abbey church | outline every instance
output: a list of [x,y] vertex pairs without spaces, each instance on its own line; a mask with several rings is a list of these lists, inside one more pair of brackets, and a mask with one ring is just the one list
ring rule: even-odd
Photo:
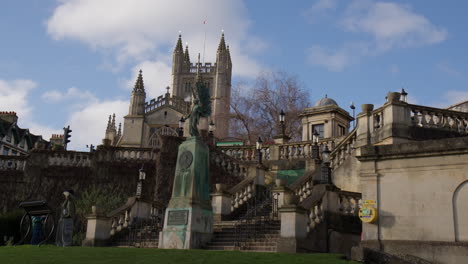
[[224,34],[223,32],[218,46],[215,63],[200,63],[199,58],[197,62],[193,63],[190,58],[188,46],[183,49],[181,36],[180,34],[173,52],[172,77],[172,86],[167,88],[167,93],[156,98],[147,100],[144,84],[143,72],[140,71],[131,95],[128,115],[124,116],[123,132],[121,127],[117,130],[115,122],[115,116],[109,120],[104,139],[110,140],[110,145],[126,147],[153,147],[158,145],[158,135],[170,135],[177,136],[184,131],[187,136],[187,123],[182,122],[184,117],[188,115],[192,102],[193,91],[198,75],[209,90],[212,103],[212,115],[208,118],[202,118],[198,128],[207,132],[210,127],[217,127],[212,131],[217,139],[223,139],[228,136],[231,87],[232,65],[229,47],[225,42]]

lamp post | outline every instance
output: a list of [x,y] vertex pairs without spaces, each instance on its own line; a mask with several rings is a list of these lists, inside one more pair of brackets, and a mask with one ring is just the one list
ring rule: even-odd
[[145,180],[146,176],[146,172],[144,171],[143,164],[141,168],[139,171],[139,179],[137,185],[136,196],[137,198],[141,198],[143,185],[143,181]]
[[403,89],[405,88],[402,88],[401,93],[401,101],[402,101],[406,103],[407,101],[407,97],[408,93]]
[[322,175],[322,179],[321,183],[324,184],[331,184],[331,178],[330,159],[330,155],[331,151],[329,149],[327,145],[326,145],[324,150],[322,152],[322,166],[321,171]]
[[257,142],[256,143],[256,148],[258,152],[259,158],[259,164],[262,164],[262,153],[261,151],[263,146],[263,142],[261,138],[262,137],[259,137]]
[[355,126],[355,107],[354,102],[351,102],[350,108],[352,109],[353,115],[353,129]]
[[285,136],[285,114],[283,110],[282,109],[279,115],[279,118],[281,131],[281,135]]
[[319,134],[316,129],[315,131],[314,129],[313,136],[312,154],[312,158],[317,161],[319,160],[319,145],[318,147]]
[[183,116],[182,116],[180,120],[179,119],[178,127],[179,125],[178,132],[179,137],[183,137],[183,132],[185,120]]
[[213,146],[215,142],[214,141],[215,137],[214,139],[214,131],[216,127],[215,126],[214,122],[211,120],[209,124],[209,128],[208,126],[209,132],[209,140],[210,144],[213,144]]

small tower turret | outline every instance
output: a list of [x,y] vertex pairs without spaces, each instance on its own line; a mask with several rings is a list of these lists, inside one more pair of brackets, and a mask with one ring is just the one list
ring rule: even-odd
[[134,88],[132,92],[130,105],[129,110],[129,115],[143,115],[144,113],[144,105],[146,97],[143,80],[142,74],[142,70],[140,70]]
[[105,139],[111,140],[110,141],[111,145],[113,145],[116,143],[115,140],[116,134],[115,119],[115,112],[113,115],[109,115],[109,117],[108,121],[105,135]]

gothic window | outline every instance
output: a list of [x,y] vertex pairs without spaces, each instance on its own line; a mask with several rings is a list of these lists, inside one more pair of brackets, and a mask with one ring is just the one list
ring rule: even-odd
[[6,137],[6,142],[11,142],[11,134],[7,134]]
[[312,125],[312,132],[317,131],[319,133],[319,137],[320,139],[324,138],[324,124],[315,124],[317,125]]
[[161,147],[160,136],[178,136],[178,134],[177,129],[165,126],[164,127],[156,128],[151,128],[150,131],[151,132],[151,129],[155,132],[151,133],[150,133],[149,144],[150,147],[154,147],[158,148]]
[[10,149],[4,146],[3,151],[3,153],[1,154],[5,155],[9,155],[9,151]]

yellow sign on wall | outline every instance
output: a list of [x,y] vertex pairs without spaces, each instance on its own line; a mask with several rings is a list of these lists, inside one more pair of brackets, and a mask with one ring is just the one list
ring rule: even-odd
[[369,206],[365,206],[361,208],[360,207],[358,215],[362,222],[369,223],[373,223],[377,218],[377,210],[374,208]]

